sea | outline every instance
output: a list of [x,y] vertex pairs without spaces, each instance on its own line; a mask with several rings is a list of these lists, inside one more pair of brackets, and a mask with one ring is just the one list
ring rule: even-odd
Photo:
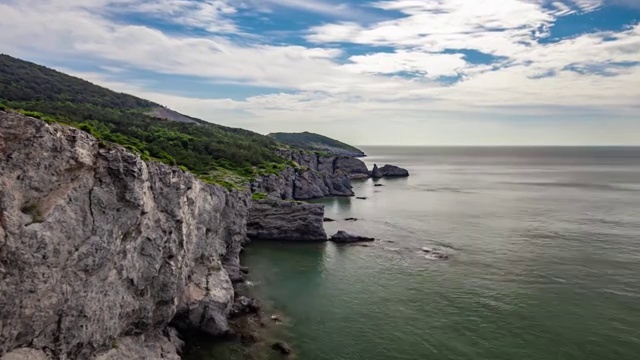
[[[375,238],[376,242],[364,245],[310,244],[263,242],[249,244],[242,261],[251,269],[249,285],[263,302],[267,316],[273,313],[283,321],[273,326],[277,339],[288,342],[294,350],[293,359],[311,360],[640,360],[640,147],[362,147],[369,156],[363,159],[368,166],[392,164],[407,168],[412,176],[407,178],[355,181],[354,190],[358,198],[331,198],[314,201],[326,205],[325,215],[338,221],[324,223],[329,236],[339,230]],[[198,359],[277,359],[267,348],[252,354],[227,344],[217,344]],[[434,252],[448,255],[448,260],[433,256]]]

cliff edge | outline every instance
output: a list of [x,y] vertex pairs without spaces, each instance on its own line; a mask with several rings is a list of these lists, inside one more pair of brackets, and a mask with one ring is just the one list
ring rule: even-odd
[[60,125],[53,125],[25,116],[0,111],[0,284],[0,355],[5,359],[153,359],[160,358],[177,359],[181,342],[176,331],[197,331],[219,336],[229,330],[227,316],[234,300],[233,278],[239,276],[239,252],[245,239],[249,194],[203,183],[190,174],[162,164],[145,162],[121,147],[102,143],[83,131]]

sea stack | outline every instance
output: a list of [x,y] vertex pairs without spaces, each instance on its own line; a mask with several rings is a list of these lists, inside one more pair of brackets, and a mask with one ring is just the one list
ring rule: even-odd
[[375,179],[378,179],[383,177],[383,175],[379,168],[378,168],[377,164],[374,164],[374,166],[371,172],[371,177]]

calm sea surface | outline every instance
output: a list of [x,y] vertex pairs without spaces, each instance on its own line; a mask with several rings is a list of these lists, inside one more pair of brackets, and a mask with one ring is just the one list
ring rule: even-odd
[[[269,310],[283,315],[286,320],[278,335],[294,346],[298,360],[386,360],[390,359],[479,360],[640,360],[640,148],[509,148],[365,147],[367,165],[391,163],[408,169],[412,175],[408,179],[380,180],[384,187],[375,187],[372,180],[354,183],[354,192],[369,199],[324,199],[326,215],[339,221],[324,224],[329,234],[342,230],[379,239],[371,247],[266,243],[251,243],[243,260],[250,268],[255,291],[266,301]],[[450,261],[430,260],[421,247],[440,248],[451,254]],[[360,218],[356,223],[342,220],[348,217]]]

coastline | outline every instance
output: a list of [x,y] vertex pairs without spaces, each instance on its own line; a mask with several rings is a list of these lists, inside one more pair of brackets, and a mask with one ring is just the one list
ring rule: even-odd
[[[297,359],[295,347],[291,347],[291,335],[287,332],[291,324],[291,320],[286,313],[276,308],[275,304],[269,301],[266,295],[260,291],[260,286],[269,286],[265,284],[257,284],[250,271],[244,282],[235,284],[236,296],[243,296],[256,301],[259,306],[257,311],[230,318],[229,323],[232,332],[226,336],[216,338],[200,335],[185,339],[185,346],[182,356],[183,360],[210,360],[214,359],[237,360],[271,360],[282,359],[285,355],[273,349],[273,345],[277,343],[283,343],[292,348],[292,353],[286,355],[286,359]],[[243,252],[250,251],[251,244]],[[241,263],[245,264],[243,260],[241,254]]]

